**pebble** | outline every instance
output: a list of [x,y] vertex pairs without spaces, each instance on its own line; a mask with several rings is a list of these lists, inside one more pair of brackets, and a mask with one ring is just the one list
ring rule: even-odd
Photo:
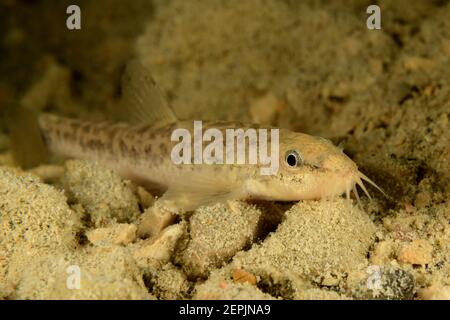
[[404,300],[413,299],[414,295],[414,289],[415,281],[413,275],[406,271],[395,267],[384,267],[372,265],[367,268],[367,276],[359,285],[353,293],[355,298],[360,299],[375,299]]
[[106,244],[122,245],[126,245],[135,241],[137,228],[134,224],[116,224],[110,227],[98,228],[90,231],[86,234],[89,241],[95,245]]
[[166,228],[157,236],[138,242],[134,248],[133,254],[139,266],[145,268],[149,267],[152,268],[158,268],[169,262],[175,249],[177,242],[184,233],[185,229],[185,223],[178,223],[180,224],[173,225]]
[[398,261],[405,264],[420,265],[424,265],[429,264],[432,260],[432,254],[433,248],[431,244],[427,241],[422,239],[418,239],[406,244],[401,248],[397,257]]

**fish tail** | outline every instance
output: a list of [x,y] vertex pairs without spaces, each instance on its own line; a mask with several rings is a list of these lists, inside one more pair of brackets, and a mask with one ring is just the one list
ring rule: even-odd
[[11,103],[7,108],[5,114],[6,125],[10,135],[11,143],[11,150],[16,163],[25,169],[36,166],[47,161],[49,153],[39,125],[39,114],[37,111],[26,108],[17,103]]

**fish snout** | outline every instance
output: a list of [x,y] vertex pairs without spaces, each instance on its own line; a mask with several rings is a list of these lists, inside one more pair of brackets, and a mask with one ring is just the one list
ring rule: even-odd
[[357,165],[349,158],[345,154],[333,154],[327,157],[322,163],[322,167],[328,171],[338,173],[344,176],[354,176],[358,171]]

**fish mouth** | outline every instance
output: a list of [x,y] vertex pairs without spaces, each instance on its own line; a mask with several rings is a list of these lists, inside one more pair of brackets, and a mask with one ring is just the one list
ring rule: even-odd
[[386,193],[374,182],[364,174],[358,170],[357,169],[357,173],[353,175],[350,182],[346,187],[345,194],[348,201],[350,198],[350,193],[353,192],[356,198],[359,205],[361,206],[361,203],[357,188],[357,186],[359,186],[371,201],[373,199],[372,198],[365,185],[364,184],[365,181],[374,187],[386,197],[388,197]]

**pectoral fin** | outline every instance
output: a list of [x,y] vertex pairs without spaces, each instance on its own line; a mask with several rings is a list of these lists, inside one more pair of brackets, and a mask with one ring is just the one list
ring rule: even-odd
[[170,184],[168,189],[160,200],[167,203],[178,209],[186,211],[191,211],[201,206],[206,206],[229,200],[235,200],[244,198],[244,194],[242,186],[233,174],[213,174],[212,170],[206,170],[210,172],[203,171],[199,173],[191,173],[183,175],[177,178],[179,180]]

